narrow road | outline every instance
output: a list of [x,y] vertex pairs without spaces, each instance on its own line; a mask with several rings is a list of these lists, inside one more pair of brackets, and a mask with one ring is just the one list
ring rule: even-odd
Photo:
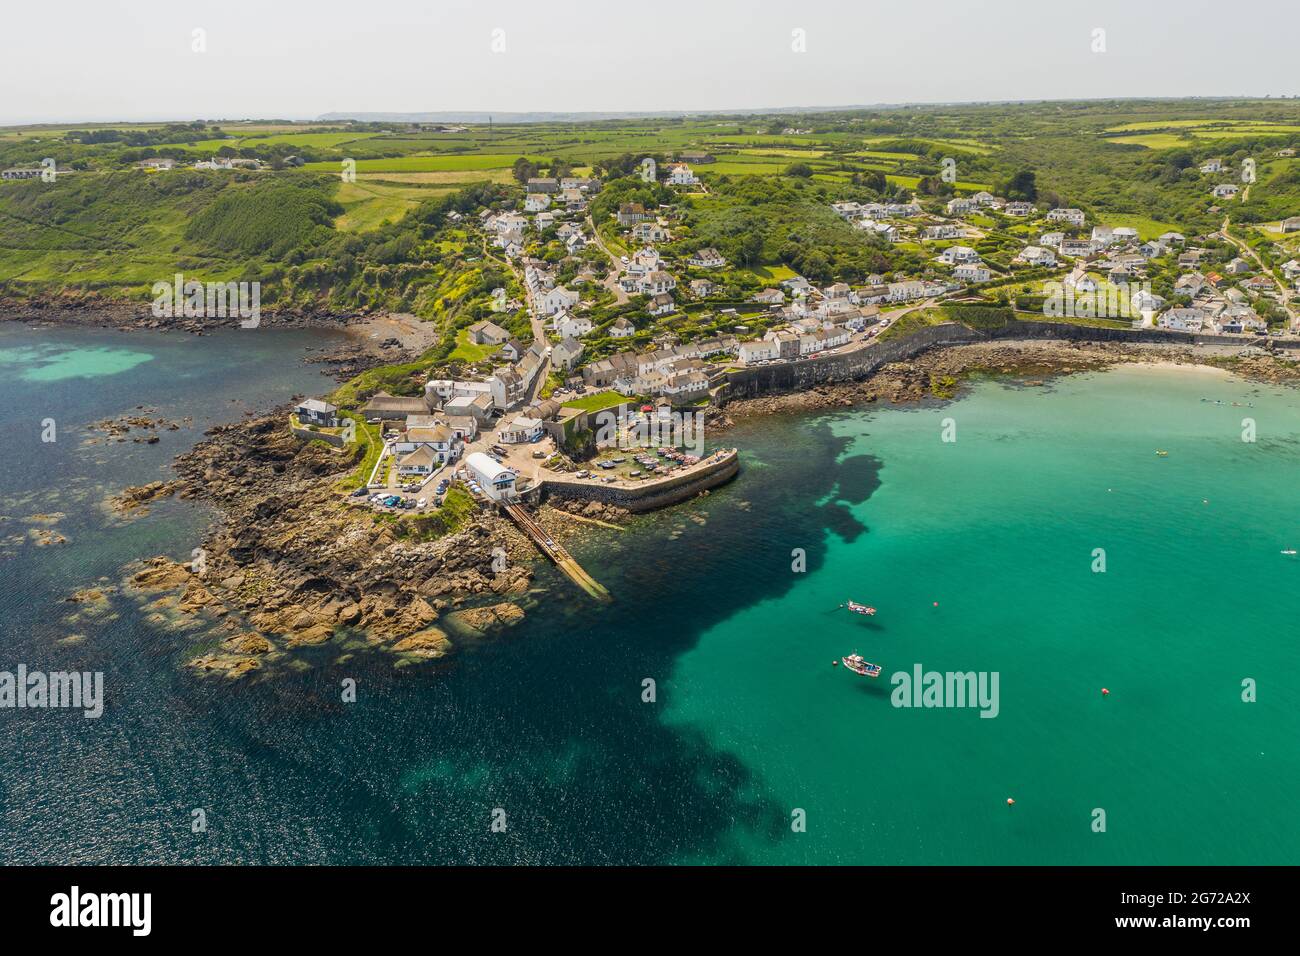
[[[544,346],[548,345],[545,320],[525,279],[524,271],[514,261],[506,260],[502,263],[510,268],[525,293],[526,305],[529,313],[530,325],[534,342],[540,343]],[[536,403],[550,373],[551,363],[549,356],[543,356],[541,366],[535,378],[528,399],[522,404],[525,406]],[[487,241],[485,237],[483,245],[485,255],[499,262],[488,250]],[[485,434],[485,445],[492,443]]]
[[551,369],[551,361],[549,356],[544,356],[541,361],[541,366],[534,380],[528,400],[522,404],[526,407],[539,401],[540,394],[549,376]]
[[[522,271],[510,263],[525,291],[527,307],[529,311],[530,323],[535,343],[541,343],[544,347],[548,345],[545,320],[537,303],[523,276]],[[537,402],[550,372],[551,362],[549,355],[544,355],[541,361],[541,366],[533,382],[528,399],[522,404],[526,406]]]
[[620,257],[615,255],[606,245],[603,239],[598,232],[590,215],[585,220],[591,232],[594,242],[600,250],[606,254],[610,261],[613,270],[607,277],[603,284],[605,288],[615,295],[617,306],[629,302],[629,296],[618,283],[618,281],[625,269]]
[[1271,279],[1280,291],[1282,298],[1281,306],[1288,315],[1293,330],[1300,326],[1300,318],[1290,304],[1291,291],[1283,281],[1279,279],[1264,263],[1258,255],[1249,245],[1233,236],[1229,233],[1230,217],[1226,214],[1221,229],[1223,237],[1256,263],[1260,271]]

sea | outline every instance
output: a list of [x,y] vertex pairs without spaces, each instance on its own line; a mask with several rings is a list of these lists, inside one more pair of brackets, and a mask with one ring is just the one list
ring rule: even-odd
[[[184,665],[212,636],[169,629],[118,586],[134,561],[160,554],[186,561],[216,515],[197,501],[163,501],[132,522],[111,515],[102,500],[122,487],[169,478],[171,461],[212,427],[334,386],[307,358],[335,335],[315,330],[231,329],[206,335],[0,326],[0,670],[102,672],[104,714],[88,719],[78,710],[0,708],[0,863],[529,864],[1296,864],[1300,855],[1293,796],[1300,790],[1300,554],[1300,502],[1300,392],[1198,367],[1126,366],[1034,384],[1000,376],[971,380],[954,400],[749,417],[705,440],[741,449],[742,474],[725,487],[615,530],[586,525],[569,550],[615,597],[600,606],[543,564],[527,619],[498,637],[462,642],[442,661],[401,667],[390,654],[337,644],[305,650],[281,668],[238,681],[198,675]],[[154,444],[105,442],[91,423],[134,414],[183,423]],[[858,676],[839,662],[854,652],[882,668],[879,678]],[[100,609],[65,600],[92,585],[109,591]],[[848,600],[873,606],[874,616],[848,612]]]

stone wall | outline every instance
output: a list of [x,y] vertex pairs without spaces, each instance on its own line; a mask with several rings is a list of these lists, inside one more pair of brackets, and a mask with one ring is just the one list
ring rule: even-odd
[[754,397],[771,392],[807,389],[818,384],[864,378],[888,363],[907,360],[930,348],[985,340],[989,337],[955,322],[926,327],[903,339],[874,343],[866,347],[846,352],[731,371],[727,372],[727,386],[723,393],[727,400]]
[[347,443],[342,435],[323,432],[313,432],[306,427],[291,422],[291,430],[294,436],[300,440],[309,441],[317,439],[324,441],[336,447],[345,447]]
[[702,491],[721,485],[735,477],[739,470],[738,452],[734,449],[719,460],[697,468],[685,474],[674,475],[628,487],[624,487],[577,480],[546,478],[540,487],[543,499],[553,496],[566,499],[585,501],[596,501],[617,506],[635,512],[643,512],[671,505],[695,496]]
[[[926,327],[902,339],[879,342],[848,352],[726,372],[727,383],[718,400],[749,398],[773,392],[804,390],[819,384],[865,378],[886,364],[907,360],[932,348],[982,341],[1021,339],[1068,341],[1149,343],[1182,346],[1201,344],[1228,345],[1241,348],[1264,343],[1264,337],[1188,333],[1147,329],[1088,327],[1069,323],[1014,320],[995,330],[974,330],[958,323],[946,323]],[[1274,346],[1300,352],[1300,340],[1269,339]]]
[[1048,339],[1095,342],[1127,342],[1189,346],[1197,344],[1224,345],[1242,348],[1261,345],[1266,341],[1281,349],[1300,350],[1300,339],[1275,339],[1262,336],[1209,333],[1196,333],[1150,329],[1088,327],[1064,322],[1054,322],[1014,320],[1002,329],[995,330],[987,337],[993,339]]

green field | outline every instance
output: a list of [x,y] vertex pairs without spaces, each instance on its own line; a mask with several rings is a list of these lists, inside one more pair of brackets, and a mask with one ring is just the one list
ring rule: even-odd
[[1300,126],[1269,125],[1256,127],[1241,127],[1230,130],[1193,130],[1190,135],[1202,139],[1226,139],[1257,138],[1261,136],[1282,135],[1290,133],[1300,132]]
[[456,348],[450,353],[449,360],[471,363],[476,363],[484,360],[497,351],[498,346],[478,344],[470,341],[468,329],[460,329],[456,337]]
[[602,410],[620,405],[631,400],[630,398],[614,391],[602,391],[564,402],[562,407],[569,408],[575,408],[590,412]]
[[245,137],[239,141],[239,145],[255,145],[259,143],[273,144],[278,143],[304,147],[333,148],[344,144],[362,141],[384,135],[379,133],[334,132],[304,133],[294,133],[284,132],[267,135]]
[[[909,189],[915,189],[921,180],[919,176],[889,175],[885,178],[890,182]],[[955,188],[961,191],[972,193],[982,191],[988,191],[993,188],[991,184],[974,182],[959,181],[953,184]]]
[[871,138],[863,142],[867,145],[877,144],[903,138],[913,142],[919,142],[945,150],[985,155],[993,153],[996,147],[973,139],[938,139],[909,136],[903,137],[896,137],[888,136]]
[[454,185],[434,187],[406,186],[391,184],[381,180],[365,178],[353,183],[340,183],[336,198],[345,211],[334,220],[335,228],[343,232],[365,231],[377,228],[385,223],[398,221],[409,211],[427,199],[454,190]]
[[701,174],[760,176],[773,176],[782,174],[791,162],[731,161],[721,161],[701,167],[696,172]]
[[796,273],[787,266],[780,264],[772,264],[770,265],[747,267],[744,271],[767,283],[775,284],[794,277]]
[[1121,145],[1135,145],[1155,150],[1173,148],[1185,145],[1187,141],[1182,135],[1168,133],[1153,133],[1141,135],[1109,138],[1105,141]]
[[1138,230],[1140,239],[1145,240],[1154,239],[1166,232],[1183,232],[1178,224],[1156,220],[1134,214],[1124,213],[1098,213],[1095,217],[1101,224],[1113,226],[1130,226]]
[[[476,171],[509,168],[520,156],[516,154],[512,155],[459,154],[447,156],[408,156],[374,159],[356,159],[356,169],[357,173],[370,172],[426,172],[449,171]],[[303,169],[310,171],[338,172],[340,168],[338,161],[320,161],[306,164]]]
[[742,155],[751,155],[763,157],[790,158],[814,159],[826,156],[828,151],[813,149],[748,147],[737,151]]
[[1122,124],[1105,130],[1108,133],[1118,133],[1175,128],[1195,128],[1216,125],[1250,125],[1252,121],[1242,120],[1184,119],[1176,120],[1152,120]]
[[1172,120],[1153,120],[1125,124],[1105,130],[1110,134],[1135,132],[1141,135],[1108,136],[1105,141],[1121,145],[1136,145],[1155,150],[1193,146],[1202,141],[1248,139],[1300,132],[1300,126],[1291,124],[1233,119],[1215,120]]

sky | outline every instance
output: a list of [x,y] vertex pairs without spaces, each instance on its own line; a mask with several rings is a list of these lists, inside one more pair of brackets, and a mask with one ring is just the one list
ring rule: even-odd
[[1091,0],[1087,3],[1021,0],[707,0],[695,3],[484,0],[293,0],[61,0],[51,4],[6,0],[0,12],[0,123],[186,119],[313,118],[329,112],[481,112],[690,111],[907,103],[1139,97],[1300,95],[1295,46],[1300,20],[1298,0],[1256,0],[1242,4],[1188,0]]

